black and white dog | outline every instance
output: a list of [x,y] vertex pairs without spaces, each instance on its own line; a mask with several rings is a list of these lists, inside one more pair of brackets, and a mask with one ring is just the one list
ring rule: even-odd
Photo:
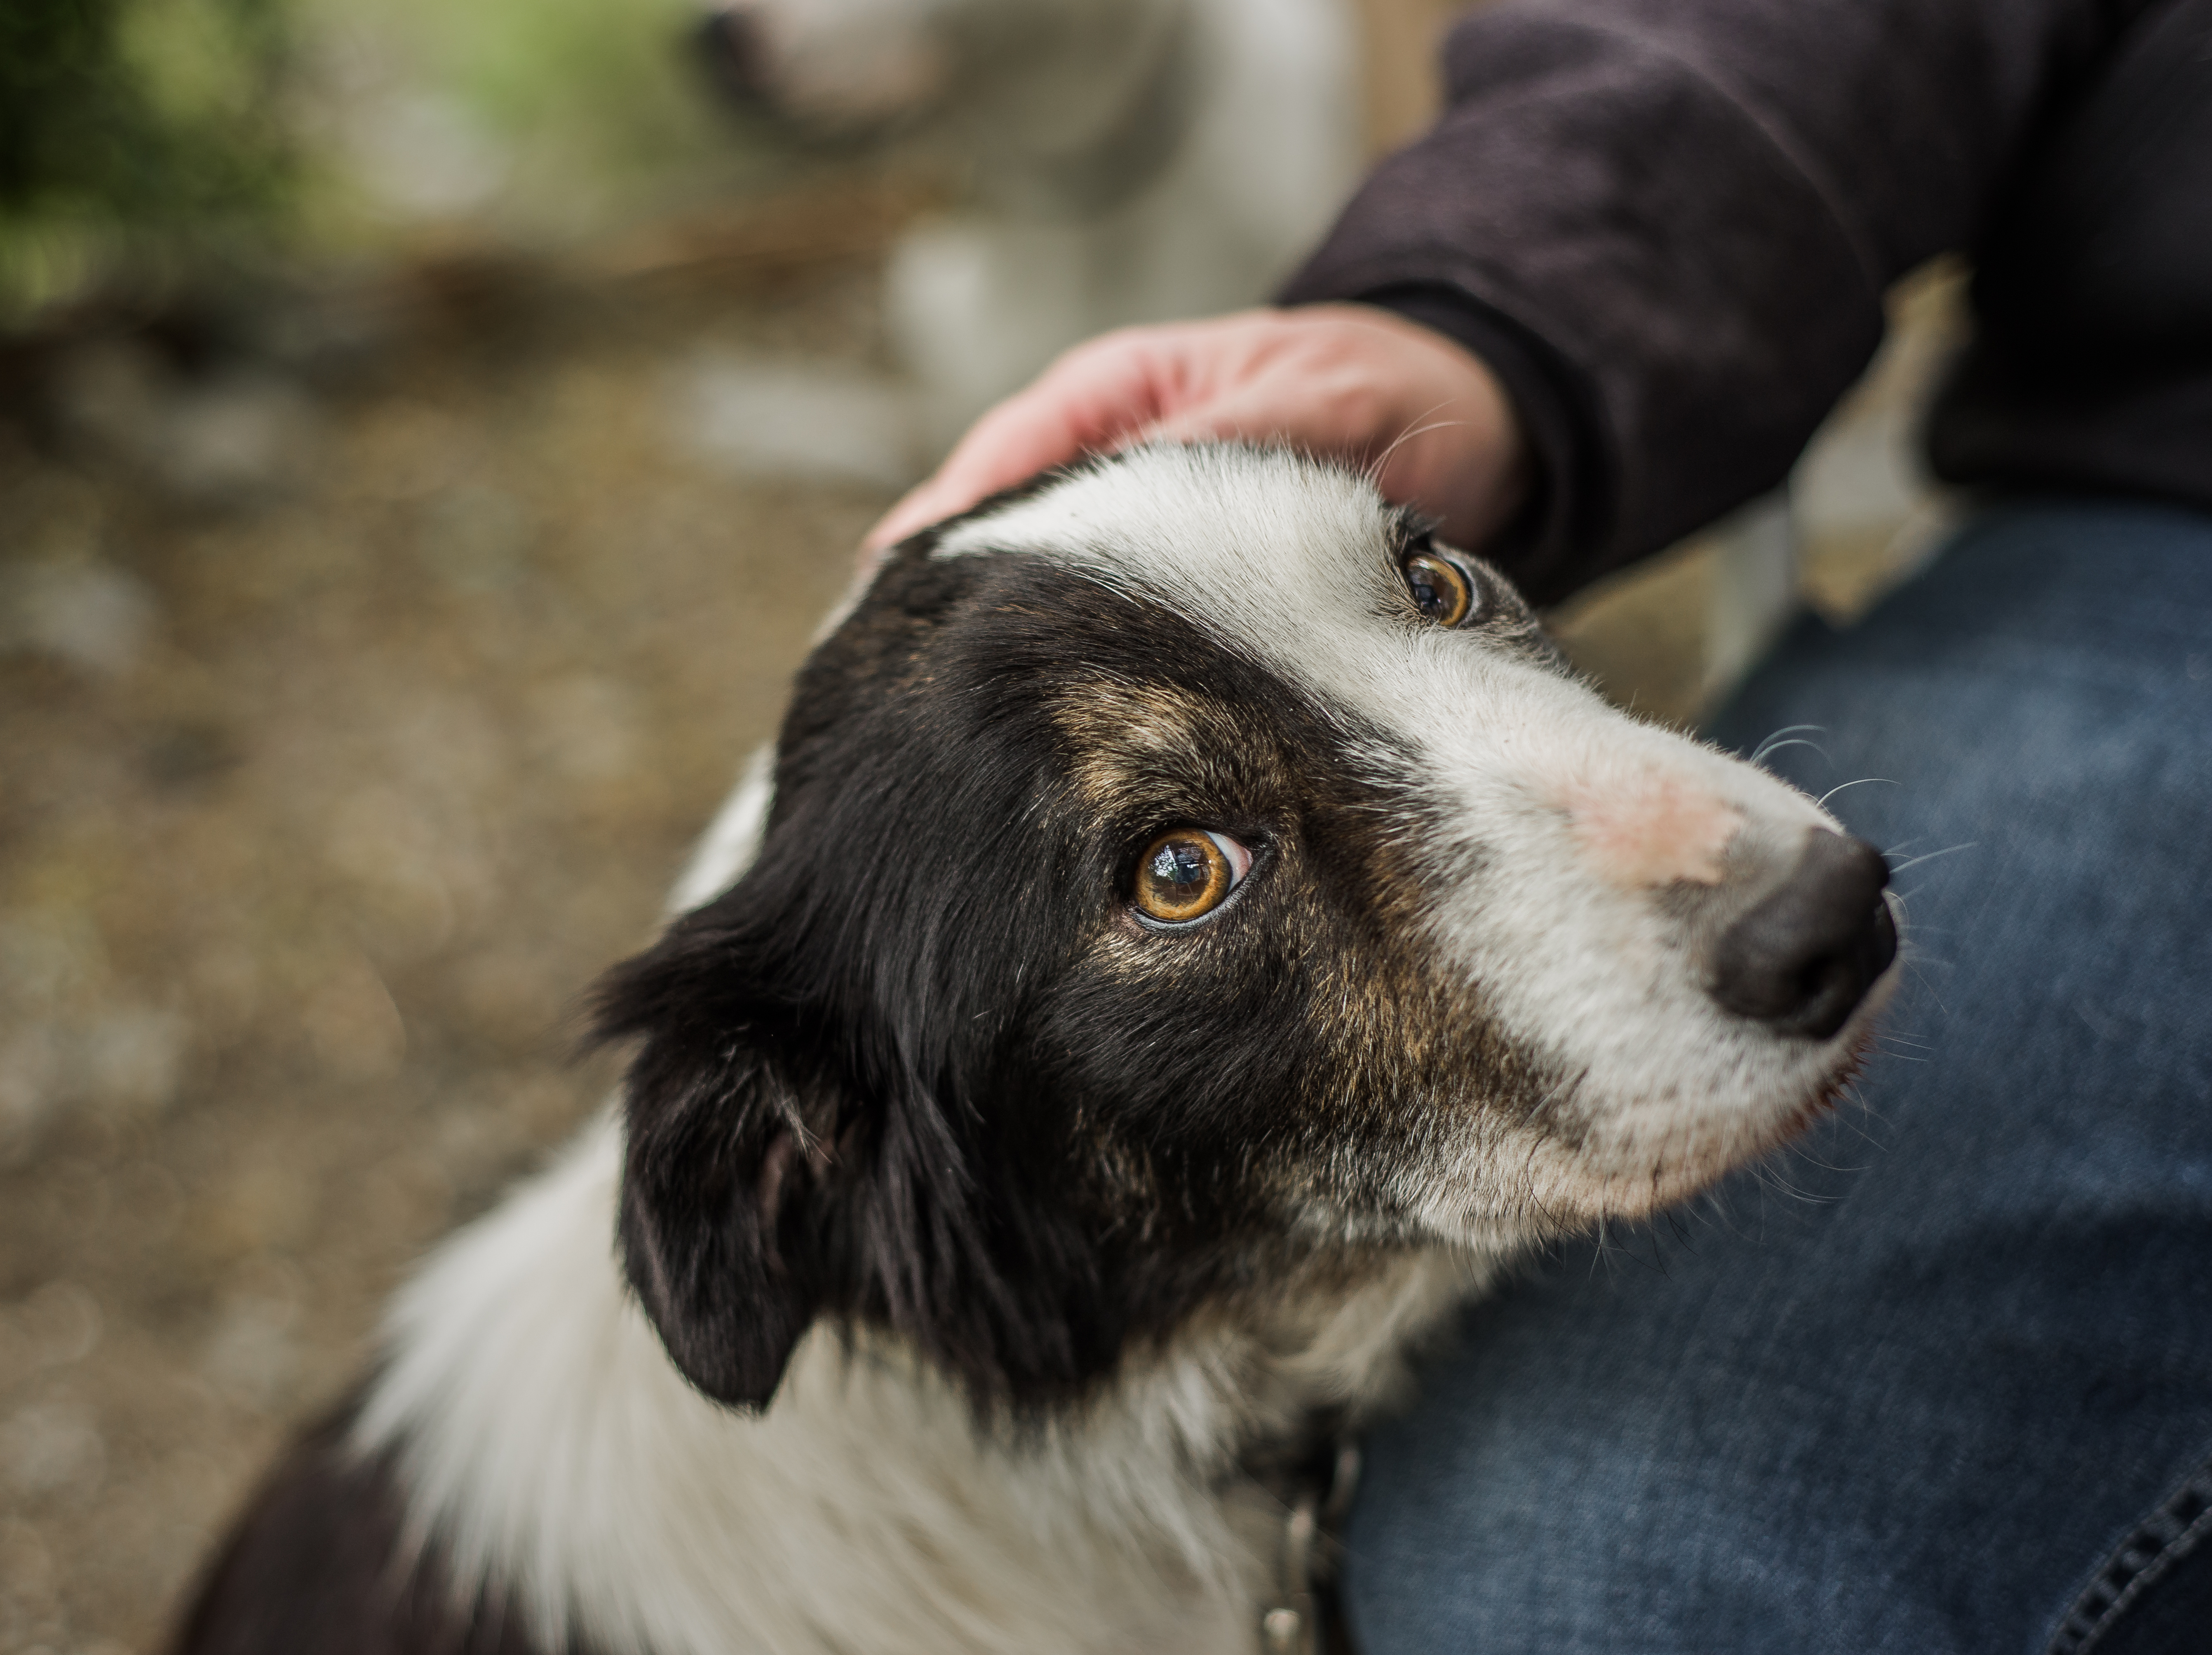
[[823,640],[801,674],[775,755],[740,787],[678,896],[683,916],[601,991],[603,1034],[635,1045],[624,1100],[545,1173],[444,1247],[398,1304],[382,1363],[354,1407],[302,1448],[246,1519],[194,1610],[181,1646],[192,1655],[855,1652],[1224,1652],[1311,1646],[1284,1559],[1285,1470],[1391,1393],[1409,1343],[1532,1242],[1674,1202],[1786,1139],[1844,1086],[1894,972],[1884,864],[1809,800],[1753,767],[1611,710],[1564,669],[1508,585],[1340,470],[1254,449],[1157,447],[1059,474],[900,546]]

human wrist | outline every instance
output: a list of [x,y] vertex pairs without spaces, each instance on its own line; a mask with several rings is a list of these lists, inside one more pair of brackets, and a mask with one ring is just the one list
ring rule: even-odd
[[1530,449],[1510,385],[1482,354],[1419,314],[1361,300],[1299,307],[1305,314],[1340,319],[1376,339],[1358,348],[1372,355],[1372,372],[1387,387],[1358,446],[1386,495],[1434,515],[1446,539],[1470,549],[1486,547],[1520,513],[1529,494],[1533,469]]
[[1581,585],[1590,551],[1611,533],[1615,507],[1617,468],[1593,386],[1547,342],[1515,319],[1446,282],[1417,282],[1369,290],[1358,301],[1441,333],[1480,359],[1501,385],[1511,407],[1524,451],[1524,479],[1520,505],[1515,515],[1497,525],[1483,552],[1508,570],[1534,602],[1554,603]]

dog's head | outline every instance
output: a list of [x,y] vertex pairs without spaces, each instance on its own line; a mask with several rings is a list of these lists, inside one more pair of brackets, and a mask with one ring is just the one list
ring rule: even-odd
[[800,1334],[821,1314],[891,1328],[984,1395],[1035,1403],[1075,1393],[1139,1343],[1278,1279],[1287,1260],[1444,1243],[1500,1247],[1670,1203],[1786,1138],[1844,1084],[1896,952],[1881,860],[1802,796],[1749,765],[1613,711],[1565,669],[1510,587],[1338,470],[1250,449],[1152,448],[1086,466],[907,542],[803,670],[779,744],[772,811],[750,870],[607,981],[604,1029],[641,1042],[629,1077],[622,1241],[630,1276],[678,1364],[714,1397],[763,1403]]

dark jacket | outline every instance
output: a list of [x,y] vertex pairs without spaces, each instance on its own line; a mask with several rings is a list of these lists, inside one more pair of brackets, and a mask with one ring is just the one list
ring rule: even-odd
[[1502,555],[1535,597],[1548,601],[1775,485],[1878,343],[1887,284],[1936,253],[1964,249],[1974,260],[1975,338],[1940,398],[1928,433],[1936,474],[1954,482],[2149,496],[2212,508],[2212,0],[1510,0],[1463,21],[1445,49],[1448,108],[1431,134],[1381,166],[1285,297],[1381,301],[1448,331],[1492,361],[1514,393],[1543,464],[1541,493]]

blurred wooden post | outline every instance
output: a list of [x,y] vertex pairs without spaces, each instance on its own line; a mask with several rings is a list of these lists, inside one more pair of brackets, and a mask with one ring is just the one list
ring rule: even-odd
[[1369,156],[1376,158],[1409,142],[1433,120],[1440,104],[1440,71],[1437,48],[1453,18],[1475,7],[1468,0],[1359,0],[1363,53],[1363,104],[1365,113],[1364,136]]

